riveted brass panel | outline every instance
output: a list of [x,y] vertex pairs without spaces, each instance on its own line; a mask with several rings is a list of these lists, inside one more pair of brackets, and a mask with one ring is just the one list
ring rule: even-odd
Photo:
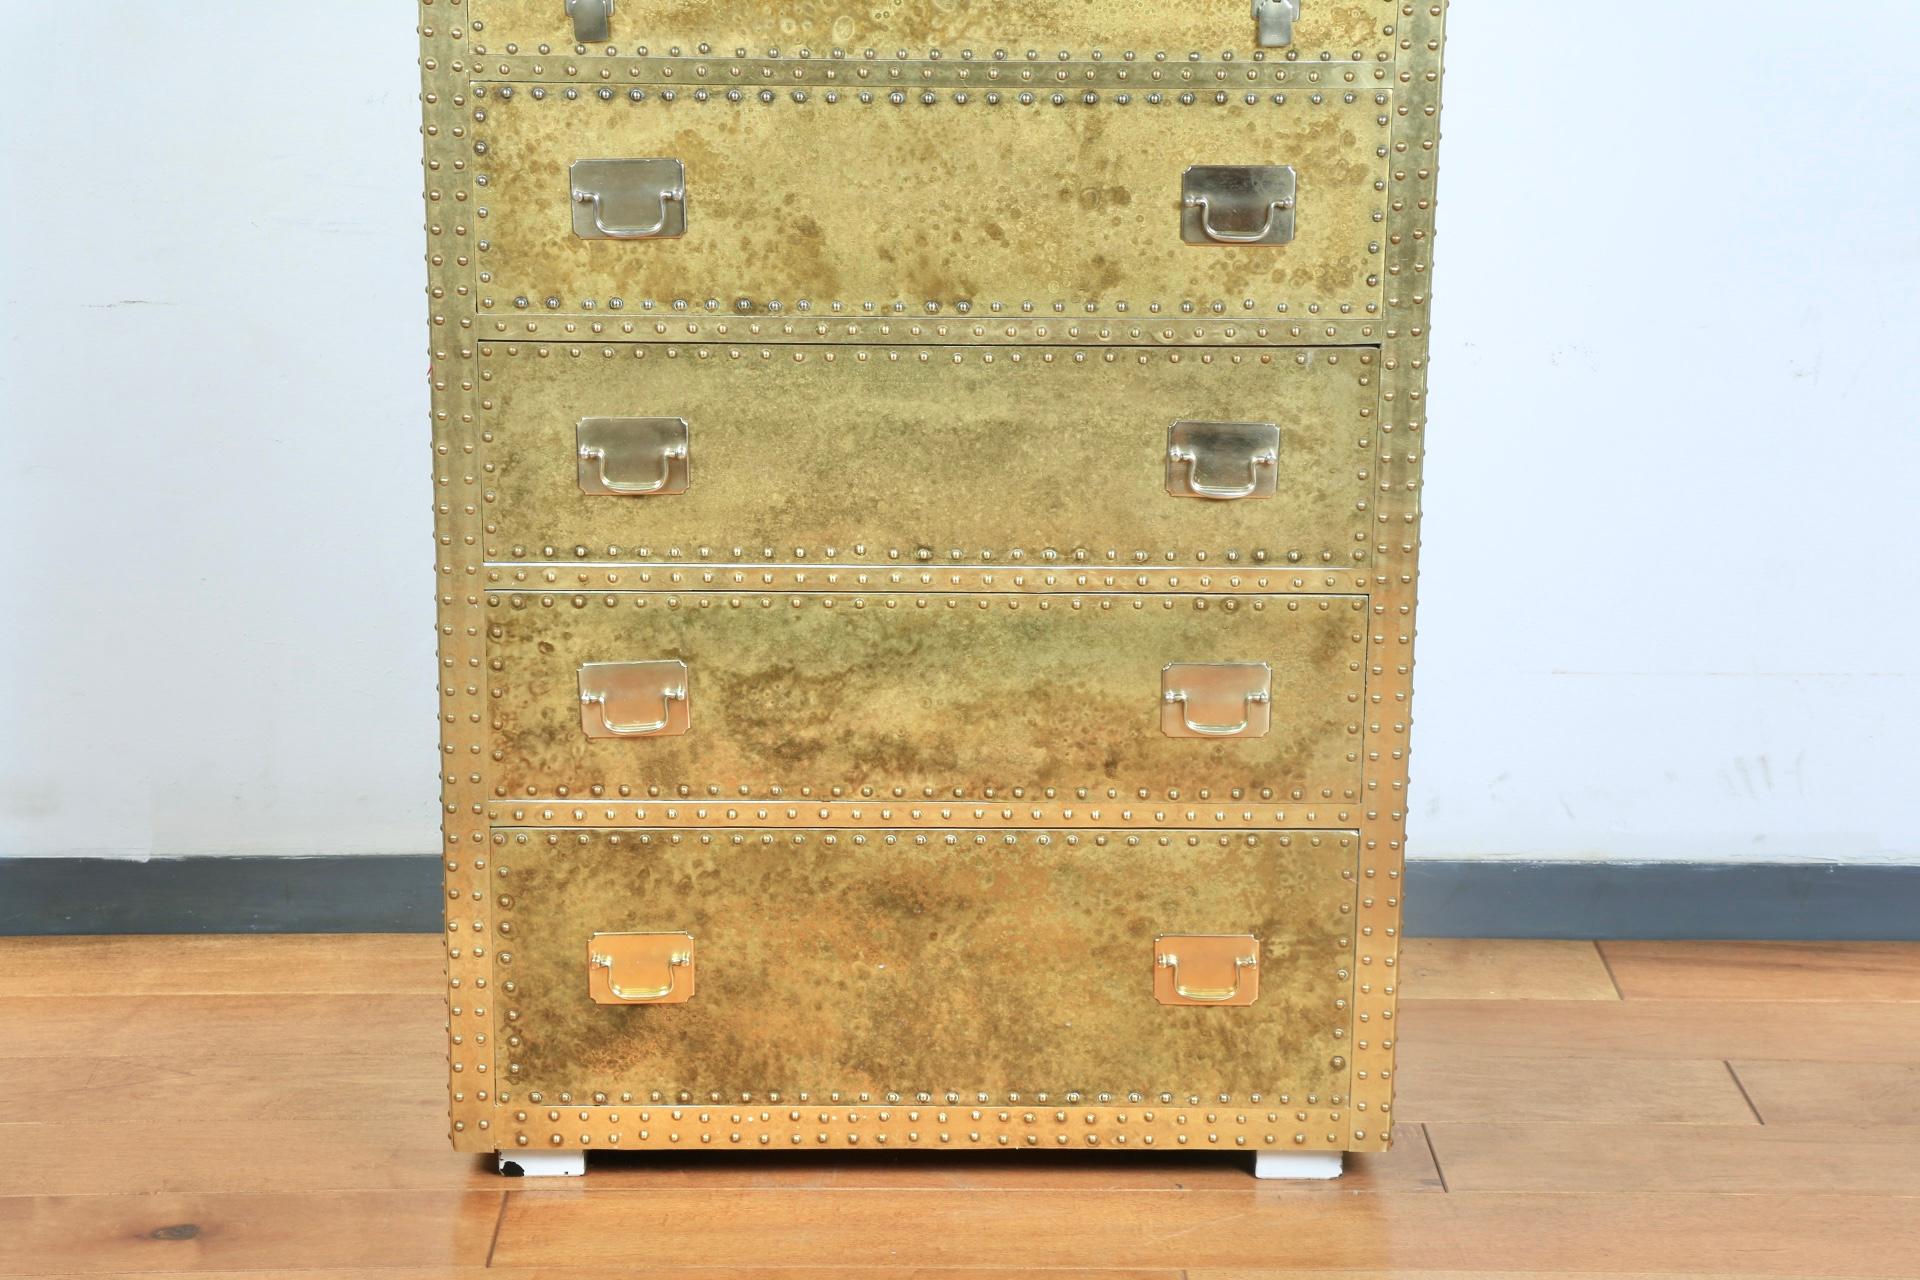
[[[747,831],[502,831],[495,834],[495,879],[503,899],[498,938],[508,1083],[517,1099],[754,1096],[966,1095],[1203,1096],[1341,1099],[1349,1084],[1341,1002],[1351,994],[1357,839],[1353,832],[1127,832]],[[606,1006],[590,996],[581,953],[597,931],[685,931],[699,940],[699,994],[686,1004]],[[1167,1006],[1155,996],[1155,937],[1170,932],[1243,934],[1259,938],[1260,1000],[1240,1007]]]
[[[673,552],[776,562],[832,558],[842,563],[1041,565],[1073,557],[1159,569],[1205,563],[1361,567],[1370,555],[1371,448],[1380,368],[1371,348],[1304,348],[1278,351],[1042,350],[623,344],[568,347],[490,341],[480,348],[488,559],[499,561],[664,560]],[[697,482],[671,496],[622,497],[583,493],[575,424],[603,414],[684,418],[695,444]],[[1267,422],[1279,427],[1277,461],[1264,480],[1275,501],[1183,501],[1169,494],[1169,428],[1188,418]]]
[[[1137,316],[1213,314],[1265,319],[1378,316],[1391,91],[1098,93],[1025,97],[1015,90],[890,92],[834,89],[773,94],[710,92],[525,85],[476,87],[476,181],[484,184],[478,300],[482,315],[561,313],[910,314]],[[685,235],[655,240],[584,239],[575,234],[568,168],[576,158],[669,157],[685,164]],[[1182,174],[1190,165],[1290,164],[1298,175],[1295,239],[1282,246],[1183,243]],[[841,154],[859,163],[821,163]]]
[[[1259,800],[1307,798],[1352,802],[1357,796],[1366,621],[1363,597],[936,596],[489,593],[487,602],[496,792],[501,797],[613,796],[848,800],[1041,798],[1112,785],[1129,799],[1162,800],[1204,790]],[[692,728],[682,736],[595,740],[581,730],[578,671],[583,663],[666,660],[688,664]],[[1163,668],[1173,662],[1264,662],[1271,668],[1270,730],[1258,738],[1174,738],[1162,732]],[[1125,820],[1153,823],[1151,806]]]
[[[617,0],[605,43],[593,51],[632,54],[704,51],[704,45],[725,56],[739,47],[756,56],[775,49],[788,55],[860,59],[867,45],[884,58],[939,49],[951,57],[994,61],[996,48],[1024,62],[1028,49],[1051,61],[1059,49],[1083,55],[1094,49],[1111,58],[1152,57],[1156,51],[1254,57],[1256,29],[1247,0],[1101,0],[893,0],[883,4],[845,0]],[[1398,6],[1388,0],[1306,0],[1289,46],[1261,51],[1269,57],[1373,59],[1391,56],[1390,28]],[[560,0],[471,0],[475,41],[492,54],[574,49],[576,31]]]
[[[422,0],[419,6],[443,839],[450,1139],[462,1150],[595,1146],[986,1150],[1097,1146],[1164,1150],[1381,1149],[1390,1139],[1426,386],[1444,1],[1307,0],[1293,47],[1265,50],[1192,32],[1246,21],[1244,0],[965,3],[917,0],[857,12],[737,0],[621,1],[606,46],[571,46],[558,0]],[[1138,837],[1328,827],[1355,834],[1354,969],[1341,1027],[1350,1077],[1342,1094],[1067,1093],[839,1090],[799,1097],[766,1088],[534,1098],[511,1082],[504,983],[512,980],[514,900],[495,877],[507,823],[540,840],[592,822],[622,832],[809,836],[911,825],[928,840],[998,838],[1022,826],[1064,841],[1127,826]],[[666,546],[664,562],[617,563],[557,545],[554,557],[487,564],[493,473],[482,341],[539,342],[583,361],[604,341],[757,350],[760,344],[1103,352],[1150,345],[1200,358],[1313,345],[1374,347],[1379,365],[1377,427],[1367,448],[1372,507],[1366,560],[1351,564],[1212,556],[1195,564],[1137,564],[1097,540],[1039,562],[851,561],[848,547],[807,547],[806,563],[746,544]],[[490,663],[488,628],[509,592],[566,602],[628,589],[724,603],[823,591],[977,593],[1029,610],[1053,593],[1202,593],[1214,606],[1286,592],[1357,596],[1364,651],[1351,795],[1261,794],[1220,773],[1143,798],[1111,777],[1014,796],[785,790],[566,785],[566,795],[508,797],[495,742],[506,690]],[[1254,279],[1243,293],[1171,270],[1099,192],[1153,146],[1128,130],[1213,137],[1200,112],[1226,111],[1232,140],[1315,141],[1300,115],[1311,105],[1349,114],[1353,158],[1373,160],[1364,265],[1318,278]],[[744,136],[755,143],[737,190],[841,185],[845,207],[819,225],[831,255],[746,200],[725,254],[689,254],[667,275],[589,260],[581,271],[533,237],[501,257],[500,180],[564,188],[579,130],[549,114],[518,124],[520,148],[496,174],[488,134],[502,104],[630,113],[645,104],[675,112],[670,136],[715,154]],[[1005,208],[1009,192],[1062,189],[1028,240],[916,244],[914,197],[883,204],[885,235],[859,219],[896,189],[943,190],[958,174]],[[1178,164],[1301,164],[1291,154],[1181,154]],[[840,52],[812,34],[826,15],[857,23]],[[894,122],[829,126],[819,114],[857,106]],[[504,289],[498,263],[567,287]],[[975,125],[991,94],[1022,124]],[[1314,229],[1311,158],[1302,175],[1301,233]],[[1125,291],[1087,265],[1116,249]],[[1041,279],[1026,293],[995,296],[982,280]],[[697,34],[636,35],[653,14]],[[1223,272],[1233,250],[1189,245]],[[740,118],[763,107],[778,141]],[[1072,184],[1093,158],[1100,182]],[[689,183],[696,233],[704,197]],[[1092,211],[1065,208],[1090,190]]]

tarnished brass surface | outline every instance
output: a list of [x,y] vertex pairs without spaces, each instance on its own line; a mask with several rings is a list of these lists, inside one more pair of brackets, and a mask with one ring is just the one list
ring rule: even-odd
[[[704,547],[726,559],[823,560],[860,563],[1041,565],[1083,550],[1102,562],[1154,566],[1234,563],[1353,567],[1369,555],[1371,435],[1378,412],[1379,358],[1369,347],[1196,353],[1145,349],[1044,351],[961,348],[616,345],[556,348],[530,343],[485,343],[480,349],[489,560],[658,560]],[[575,426],[582,416],[686,418],[694,479],[683,494],[629,499],[582,493]],[[1269,479],[1277,501],[1183,501],[1168,494],[1169,427],[1182,419],[1269,421],[1280,427],[1278,461]]]
[[[488,594],[495,791],[502,797],[580,795],[861,798],[903,796],[1013,799],[1112,783],[1127,797],[1162,798],[1208,787],[1257,798],[1357,797],[1365,615],[1362,597],[1076,597],[600,594],[571,596]],[[583,662],[674,660],[690,666],[691,726],[683,736],[595,740],[582,733],[577,672]],[[1260,738],[1172,738],[1162,732],[1162,669],[1170,662],[1265,662],[1271,666],[1271,729]],[[1144,807],[1131,821],[1153,821]]]
[[[1444,0],[1308,0],[1291,48],[1254,51],[1246,0],[1167,5],[1137,0],[913,0],[869,9],[764,0],[622,0],[604,46],[576,50],[559,0],[420,0],[446,917],[450,1133],[460,1149],[591,1146],[990,1150],[1072,1147],[1380,1149],[1390,1136],[1438,120]],[[1350,838],[1349,968],[1337,976],[1340,1091],[1236,1093],[1241,1051],[1195,1052],[1196,1078],[1155,1092],[991,1091],[969,1043],[948,1050],[952,1088],[781,1093],[774,1078],[740,1087],[552,1094],[512,1082],[516,898],[494,863],[509,841],[706,840],[711,854],[751,829],[764,841],[901,834],[955,851],[1046,827],[1053,842],[1186,839]],[[501,344],[584,365],[647,348],[646,360],[754,361],[884,351],[964,358],[1104,360],[1131,393],[1148,382],[1120,363],[1148,347],[1201,362],[1297,357],[1301,348],[1371,348],[1376,396],[1353,455],[1364,471],[1363,541],[1346,546],[1328,510],[1262,499],[1263,524],[1148,540],[1127,498],[1049,555],[987,559],[999,513],[937,513],[951,524],[847,546],[720,512],[739,532],[646,535],[515,544],[504,537],[498,406],[487,378]],[[495,733],[538,700],[488,664],[488,633],[516,593],[554,618],[628,606],[638,591],[692,610],[780,611],[824,591],[897,594],[901,609],[1019,611],[1111,605],[1150,613],[1163,603],[1318,608],[1317,595],[1354,599],[1347,710],[1288,765],[1337,775],[1273,794],[1227,770],[1136,784],[1106,768],[1079,784],[956,798],[935,785],[789,787],[764,777],[663,787],[537,777],[553,794],[511,793]],[[689,233],[668,242],[573,241],[568,169],[583,141],[629,156],[650,140],[687,164]],[[1206,164],[1294,165],[1300,172],[1298,240],[1273,251],[1179,245],[1179,173]],[[1257,1013],[1297,978],[1272,968],[1254,1007],[1164,1012]],[[569,768],[555,731],[525,737],[532,759]],[[1049,704],[1014,744],[1068,737]],[[1268,903],[1296,934],[1312,925],[1304,899]],[[578,674],[544,653],[541,675],[564,693]],[[1032,1047],[1065,1033],[1032,1018],[1014,1029]],[[1085,518],[1066,501],[1034,541]],[[585,1057],[553,1070],[589,1078],[609,1063]],[[732,927],[794,928],[744,909]],[[567,622],[544,639],[571,645],[590,632]],[[716,1038],[696,1067],[723,1062],[732,1041]],[[1137,920],[1146,932],[1229,927]],[[578,999],[582,934],[567,944]],[[907,644],[868,658],[919,661]]]
[[[496,880],[510,904],[500,911],[507,1099],[680,1096],[883,1094],[1141,1094],[1341,1098],[1349,1081],[1340,1002],[1351,988],[1356,839],[1352,832],[1086,833],[895,831],[746,831],[500,831],[495,848]],[[581,951],[595,931],[683,930],[699,939],[699,992],[675,1006],[605,1006],[589,997]],[[1261,999],[1246,1007],[1167,1006],[1154,997],[1156,936],[1167,932],[1253,935],[1260,939]]]
[[[938,47],[954,57],[978,53],[982,75],[998,48],[1020,61],[1030,49],[1051,60],[1058,48],[1083,53],[1096,48],[1117,60],[1131,50],[1150,60],[1155,51],[1254,54],[1255,27],[1247,0],[1101,0],[887,0],[617,0],[607,46],[624,53],[679,51],[692,55],[704,41],[724,56],[739,46],[756,55],[776,47],[793,56],[805,49],[824,62],[837,49],[857,60],[867,45],[887,59],[902,49],[916,55]],[[1290,47],[1264,51],[1271,57],[1376,59],[1391,56],[1390,28],[1397,6],[1389,0],[1307,0]],[[573,49],[576,35],[560,0],[472,0],[476,43],[499,55],[516,46],[526,53]]]
[[[990,317],[1028,313],[1147,317],[1197,310],[1266,318],[1379,314],[1390,91],[1213,95],[1149,103],[1148,96],[1018,100],[1018,95],[927,90],[895,105],[887,95],[821,90],[801,100],[695,92],[667,101],[659,89],[604,92],[520,86],[485,88],[475,126],[487,234],[479,255],[481,313],[704,311],[805,311],[825,316],[958,311]],[[1189,245],[1182,241],[1182,171],[1196,163],[1286,162],[1298,172],[1296,237],[1284,246]],[[582,239],[575,234],[568,167],[576,158],[673,157],[686,165],[686,234],[667,240]],[[834,154],[858,155],[858,163],[823,163]]]

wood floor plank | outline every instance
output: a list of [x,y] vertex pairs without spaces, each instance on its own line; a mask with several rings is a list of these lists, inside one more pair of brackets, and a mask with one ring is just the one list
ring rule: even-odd
[[1736,1058],[1730,1065],[1765,1123],[1806,1125],[1864,1123],[1920,1127],[1920,1063],[1803,1062]]
[[1429,1063],[1463,1055],[1525,1058],[1562,1057],[1642,1059],[1772,1058],[1808,1061],[1920,1063],[1920,1004],[1669,1001],[1408,1001],[1398,1017],[1402,1069],[1409,1074]]
[[266,1053],[177,1055],[95,1057],[61,1055],[31,1059],[0,1058],[0,1097],[16,1105],[15,1118],[78,1124],[110,1114],[131,1120],[248,1121],[344,1119],[426,1115],[443,1125],[448,1107],[444,1056],[420,1054],[386,1057],[370,1054],[293,1056]]
[[172,1272],[275,1267],[428,1267],[484,1264],[502,1201],[500,1192],[413,1192],[405,1195],[377,1192],[264,1195],[21,1197],[0,1199],[0,1274],[92,1274],[121,1271]]
[[90,1052],[105,1056],[243,1057],[258,1054],[364,1055],[444,1058],[446,1016],[443,996],[436,994],[306,995],[296,1000],[272,995],[0,997],[0,1057],[28,1058]]
[[1920,1238],[1920,1204],[1904,1198],[1807,1195],[1331,1195],[1272,1185],[1239,1191],[902,1193],[746,1191],[516,1195],[509,1198],[494,1254],[495,1265],[768,1265],[921,1266],[1266,1268],[1323,1269],[1666,1271],[1796,1276],[1910,1277]]
[[415,1115],[372,1120],[362,1117],[316,1120],[298,1113],[269,1120],[231,1122],[166,1119],[135,1124],[95,1122],[10,1125],[0,1132],[0,1196],[273,1193],[335,1191],[506,1190],[508,1182],[491,1169],[491,1159],[451,1150],[445,1117],[424,1111]]
[[1619,996],[1594,943],[1581,941],[1527,940],[1408,939],[1403,943],[1399,966],[1403,999],[1502,999],[1617,1000]]
[[1625,999],[1899,1002],[1920,1002],[1920,943],[1657,942],[1625,941],[1599,944]]
[[1718,1060],[1661,1061],[1608,1058],[1515,1058],[1498,1054],[1481,1055],[1457,1052],[1420,1057],[1398,1069],[1394,1113],[1404,1122],[1544,1122],[1755,1125],[1755,1118],[1726,1064]]
[[[1027,1267],[962,1268],[880,1267],[854,1270],[844,1267],[642,1267],[569,1267],[331,1268],[287,1270],[205,1271],[194,1273],[202,1280],[641,1280],[837,1280],[1065,1280],[1779,1280],[1754,1273],[1571,1271],[1391,1270],[1173,1269],[1067,1268],[1039,1272]],[[155,1272],[94,1272],[90,1280],[154,1280]],[[1871,1280],[1865,1276],[1823,1278],[1823,1280]],[[4,1274],[0,1280],[28,1280],[16,1274]],[[34,1273],[31,1280],[44,1280],[55,1273]]]
[[1564,1194],[1663,1192],[1742,1194],[1804,1192],[1920,1196],[1920,1129],[1818,1126],[1664,1126],[1656,1124],[1432,1124],[1426,1127],[1450,1189],[1455,1192],[1548,1192]]
[[376,935],[285,935],[101,936],[41,938],[0,938],[0,996],[330,994],[437,994],[445,990],[445,952],[438,934]]
[[[203,1280],[641,1280],[803,1280],[847,1280],[851,1274],[862,1280],[1034,1280],[1035,1272],[1025,1268],[944,1268],[932,1273],[922,1268],[866,1267],[853,1274],[843,1267],[640,1267],[491,1267],[266,1269],[203,1271],[194,1273]],[[1180,1269],[1082,1269],[1047,1270],[1043,1280],[1184,1280]],[[1368,1280],[1367,1276],[1344,1273],[1287,1273],[1290,1280]],[[91,1280],[155,1280],[153,1271],[92,1273]],[[1412,1280],[1468,1280],[1463,1276],[1406,1275]],[[61,1272],[31,1272],[32,1280],[44,1280]],[[28,1280],[18,1273],[0,1273],[0,1280]],[[1676,1278],[1640,1276],[1632,1280],[1672,1280]],[[1506,1276],[1501,1280],[1532,1280],[1536,1278]]]

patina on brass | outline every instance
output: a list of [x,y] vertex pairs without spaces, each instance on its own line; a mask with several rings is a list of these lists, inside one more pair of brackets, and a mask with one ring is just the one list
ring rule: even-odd
[[[460,1149],[1379,1150],[1391,1137],[1443,6],[1391,0],[900,0],[879,6],[831,0],[422,0],[420,6],[451,1138]],[[684,663],[651,710],[583,701],[583,668]],[[1203,169],[1294,171],[1292,197],[1203,206],[1182,176]],[[1266,667],[1268,701],[1182,679],[1168,701],[1167,670]],[[628,966],[594,934],[698,938],[700,988],[692,992],[692,945]],[[1277,428],[1278,447],[1227,430],[1185,438],[1177,424]],[[687,426],[597,435],[597,419]],[[638,733],[680,709],[685,733]]]
[[[1206,788],[1257,799],[1308,795],[1352,802],[1362,786],[1358,747],[1366,620],[1361,596],[1259,597],[1217,600],[1202,596],[998,597],[964,595],[504,593],[488,596],[493,772],[500,796],[872,797],[1014,798],[1114,784],[1131,800],[1176,798]],[[691,711],[691,728],[626,734],[583,731],[583,665],[684,663],[691,673],[687,699],[664,702],[655,686],[633,690],[618,718],[648,724]],[[1192,707],[1167,705],[1169,661],[1194,666]],[[1201,688],[1210,664],[1236,664],[1227,676],[1257,675],[1256,683]],[[1251,717],[1261,720],[1259,733],[1204,732]],[[1190,713],[1196,731],[1174,735],[1164,727]]]
[[[676,47],[691,55],[702,41],[728,62],[738,46],[755,55],[776,47],[795,55],[807,47],[819,61],[842,58],[847,82],[862,58],[904,46],[916,56],[938,47],[956,61],[971,53],[983,64],[973,68],[983,85],[991,62],[1003,61],[1001,83],[1048,83],[1052,78],[1020,77],[1027,49],[1051,59],[1060,47],[1082,56],[1096,48],[1115,58],[1125,51],[1201,51],[1214,59],[1224,50],[1248,59],[1262,43],[1263,26],[1279,41],[1280,30],[1250,13],[1249,0],[1098,0],[886,0],[618,0],[580,0],[570,9],[567,0],[471,0],[476,42],[494,56],[535,55],[545,44],[564,54],[577,42],[607,42],[621,55],[640,56],[643,49],[662,55]],[[1322,54],[1368,61],[1392,58],[1391,34],[1399,6],[1386,0],[1303,0],[1281,43],[1303,60],[1318,60]]]
[[[1187,1096],[1204,1080],[1207,1094],[1328,1099],[1345,1093],[1342,998],[1350,985],[1357,846],[1352,832],[954,832],[937,828],[791,832],[751,829],[507,832],[495,855],[499,880],[512,888],[500,999],[510,1021],[503,1068],[516,1089],[585,1102],[596,1093],[700,1099],[781,1096],[972,1094]],[[1170,920],[1197,934],[1237,935],[1241,951],[1256,937],[1260,969],[1241,978],[1253,1000],[1162,1002],[1155,925]],[[664,986],[661,957],[698,947],[699,994],[675,1006],[612,1005],[591,994],[580,973],[582,940],[606,932],[658,933],[651,959],[621,965],[622,984]],[[1189,952],[1178,981],[1194,989],[1234,983],[1204,952]]]
[[[898,566],[995,564],[1009,571],[1089,562],[1101,566],[1364,567],[1372,551],[1374,438],[1382,367],[1371,348],[1191,353],[1144,348],[1044,351],[957,348],[608,344],[559,347],[499,342],[480,347],[487,557],[507,562],[689,559],[860,562]],[[653,484],[673,499],[622,500]],[[1249,502],[1228,497],[1250,483]]]
[[[662,89],[540,94],[505,86],[487,90],[476,125],[488,236],[477,248],[482,315],[654,313],[856,315],[1094,315],[1119,319],[1228,309],[1241,318],[1382,313],[1388,91],[1262,93],[1164,90],[1063,95],[967,90],[849,91],[680,94],[670,101]],[[1285,213],[1286,243],[1186,242],[1182,235],[1203,213],[1187,206],[1183,176],[1199,161],[1218,168],[1277,158],[1298,180]],[[685,235],[618,239],[577,233],[583,207],[565,173],[577,159],[674,156],[685,168],[684,200],[627,200],[628,216],[647,224],[685,212]],[[820,164],[857,136],[859,163]],[[1211,222],[1222,231],[1240,216],[1215,209]]]

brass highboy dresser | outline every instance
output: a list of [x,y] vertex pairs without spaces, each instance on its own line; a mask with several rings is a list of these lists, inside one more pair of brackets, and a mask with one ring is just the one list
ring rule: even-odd
[[1331,1176],[1344,1153],[1389,1145],[1443,4],[1424,0],[1065,0],[1061,0],[421,0],[453,1144],[523,1173],[579,1172],[589,1149],[1242,1152],[1269,1176]]

